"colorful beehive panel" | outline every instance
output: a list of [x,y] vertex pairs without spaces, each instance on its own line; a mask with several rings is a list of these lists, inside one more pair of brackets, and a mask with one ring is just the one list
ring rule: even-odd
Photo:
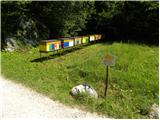
[[78,45],[82,43],[82,37],[76,36],[78,37],[70,37],[74,39],[74,45]]
[[100,33],[98,36],[98,40],[101,40],[102,39],[102,35]]
[[103,37],[102,36],[101,34],[95,34],[94,37],[95,35],[95,40],[99,40]]
[[98,40],[98,34],[95,35],[95,40]]
[[82,42],[82,38],[78,37],[80,38],[75,38],[75,45],[81,44]]
[[61,48],[61,41],[59,40],[44,40],[40,42],[39,45],[39,50],[42,52],[47,52],[57,50]]
[[95,36],[94,35],[90,35],[89,37],[90,41],[95,41]]
[[60,38],[62,45],[63,48],[71,47],[74,46],[74,39],[70,38]]
[[83,36],[82,38],[82,42],[83,44],[88,43],[89,43],[89,36]]

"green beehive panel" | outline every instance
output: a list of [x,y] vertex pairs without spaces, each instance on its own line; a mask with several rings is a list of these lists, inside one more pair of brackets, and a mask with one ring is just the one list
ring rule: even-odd
[[89,37],[86,37],[86,42],[89,43]]

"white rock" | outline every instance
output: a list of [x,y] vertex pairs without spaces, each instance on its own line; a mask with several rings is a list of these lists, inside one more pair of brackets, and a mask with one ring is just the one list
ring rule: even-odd
[[18,47],[17,43],[15,39],[11,37],[7,37],[5,40],[6,45],[7,45],[5,49],[6,51],[10,51],[11,52],[18,48]]
[[149,113],[149,117],[153,119],[158,119],[159,117],[159,106],[157,104],[153,104],[151,108],[150,109]]
[[76,86],[72,88],[71,93],[71,95],[75,96],[79,94],[86,93],[92,97],[97,98],[98,98],[98,95],[96,91],[90,86],[85,84],[81,84],[81,85]]

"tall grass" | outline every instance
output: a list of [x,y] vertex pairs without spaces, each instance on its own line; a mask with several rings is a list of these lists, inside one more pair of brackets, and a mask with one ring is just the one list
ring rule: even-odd
[[[30,87],[39,92],[44,94],[48,96],[52,99],[61,101],[61,102],[71,106],[76,105],[80,106],[80,107],[90,111],[95,112],[116,118],[148,118],[148,111],[150,106],[154,103],[158,103],[159,99],[158,88],[158,47],[150,47],[143,45],[116,43],[114,43],[111,45],[99,43],[76,50],[60,56],[56,54],[41,62],[36,58],[39,58],[38,48],[34,48],[29,50],[18,51],[12,52],[1,52],[2,62],[2,75],[10,79],[23,84],[28,87]],[[99,96],[98,100],[88,97],[81,97],[81,96],[76,99],[72,98],[69,94],[69,92],[73,86],[78,85],[83,83],[87,83],[91,85],[97,91]],[[111,54],[115,55],[116,59],[115,66],[109,68],[110,75],[109,80],[110,78],[108,92],[106,99],[104,96],[105,80],[105,66],[101,62],[102,58],[107,54]]]

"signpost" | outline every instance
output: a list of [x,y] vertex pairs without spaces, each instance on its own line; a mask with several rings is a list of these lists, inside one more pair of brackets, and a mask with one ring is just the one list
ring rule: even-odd
[[106,86],[104,96],[108,95],[107,94],[107,91],[109,79],[109,66],[113,66],[115,63],[115,57],[112,55],[106,55],[102,60],[102,65],[103,63],[106,67]]

